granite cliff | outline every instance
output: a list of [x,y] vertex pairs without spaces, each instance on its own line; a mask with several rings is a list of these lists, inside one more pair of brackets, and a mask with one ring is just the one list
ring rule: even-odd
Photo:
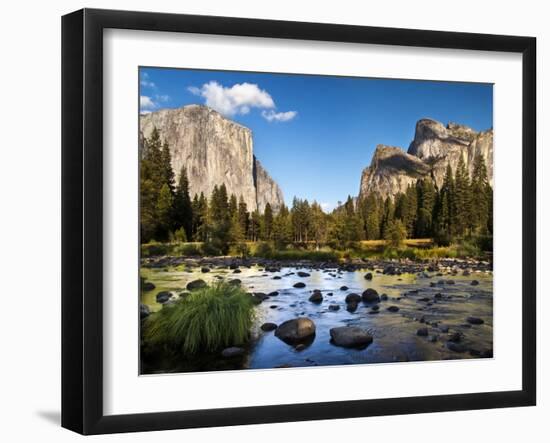
[[369,167],[365,168],[362,173],[359,196],[361,198],[375,191],[384,197],[393,196],[399,192],[404,192],[409,184],[413,183],[420,178],[431,178],[439,188],[442,184],[448,163],[455,172],[461,155],[471,175],[473,171],[474,158],[477,154],[481,154],[485,160],[491,185],[493,181],[493,129],[477,132],[467,126],[451,123],[446,126],[429,118],[417,121],[414,139],[411,143],[407,152],[400,148],[383,145],[378,145]]
[[191,105],[176,109],[165,109],[140,116],[140,143],[152,134],[153,128],[157,128],[163,140],[169,144],[172,158],[172,166],[177,178],[183,165],[186,167],[189,180],[191,197],[202,192],[209,197],[215,185],[225,184],[229,194],[234,194],[238,197],[242,196],[250,211],[256,210],[263,211],[268,202],[276,211],[283,202],[283,194],[277,183],[272,179],[254,155],[251,130],[228,119],[212,109],[201,105]]

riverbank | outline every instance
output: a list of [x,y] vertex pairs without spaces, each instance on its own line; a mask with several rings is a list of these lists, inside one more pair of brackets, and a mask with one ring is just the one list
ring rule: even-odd
[[153,268],[174,267],[191,269],[195,267],[205,268],[230,269],[234,270],[241,267],[250,268],[254,266],[262,267],[268,272],[276,272],[283,267],[292,268],[307,268],[319,270],[334,269],[332,270],[351,272],[363,269],[367,269],[379,273],[393,275],[399,275],[405,273],[419,273],[424,272],[457,274],[461,272],[466,274],[478,271],[485,272],[492,272],[492,261],[488,260],[445,258],[417,260],[406,259],[367,259],[355,258],[344,260],[330,260],[324,261],[297,259],[299,260],[283,260],[257,257],[247,258],[226,256],[218,257],[154,256],[156,257],[146,257],[141,259],[141,266],[145,268]]

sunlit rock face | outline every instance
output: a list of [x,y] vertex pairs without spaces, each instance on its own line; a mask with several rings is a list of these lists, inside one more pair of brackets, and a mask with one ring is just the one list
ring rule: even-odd
[[158,129],[162,140],[169,144],[172,158],[172,165],[177,179],[183,165],[186,167],[189,180],[191,197],[202,192],[209,198],[215,185],[225,184],[229,194],[235,194],[238,198],[242,196],[250,211],[258,209],[263,210],[268,202],[276,209],[284,202],[282,192],[277,184],[269,175],[254,156],[252,134],[251,130],[228,119],[212,109],[202,105],[191,105],[176,109],[165,109],[140,116],[140,140],[150,137],[154,127]]
[[414,139],[406,152],[400,148],[382,145],[378,145],[369,167],[365,168],[362,173],[359,196],[364,197],[372,192],[378,192],[382,197],[393,196],[400,192],[404,192],[409,184],[413,183],[420,178],[431,178],[439,188],[442,185],[448,163],[455,172],[462,155],[468,170],[472,175],[474,159],[477,154],[481,154],[485,160],[488,172],[490,183],[493,184],[493,129],[477,132],[467,126],[454,123],[450,123],[446,126],[429,118],[417,121]]

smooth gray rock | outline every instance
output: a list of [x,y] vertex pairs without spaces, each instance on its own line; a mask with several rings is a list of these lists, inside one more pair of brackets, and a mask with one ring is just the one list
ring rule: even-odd
[[313,303],[321,303],[323,300],[322,292],[314,291],[312,295],[309,297],[309,301]]
[[380,298],[377,291],[371,288],[367,288],[363,293],[362,296],[362,300],[367,303],[376,303],[380,301]]
[[143,319],[149,316],[150,315],[150,311],[149,306],[144,304],[140,304],[140,319]]
[[156,295],[156,299],[157,303],[165,303],[170,299],[172,295],[170,292],[166,291],[161,291]]
[[275,332],[275,336],[288,344],[298,344],[312,339],[315,335],[316,327],[314,322],[310,319],[306,317],[302,317],[294,319],[286,321],[279,325]]
[[472,316],[470,316],[466,319],[468,323],[475,325],[480,325],[484,323],[484,320],[480,318]]
[[261,330],[265,332],[272,331],[276,329],[277,329],[277,325],[275,323],[267,322],[261,325]]
[[351,293],[346,296],[345,301],[347,303],[358,303],[361,301],[361,297],[359,294],[353,293]]
[[201,279],[197,279],[197,280],[192,281],[187,284],[186,287],[190,291],[203,288],[207,286],[207,285],[205,281]]
[[330,334],[332,341],[332,343],[338,346],[350,348],[357,347],[364,347],[369,345],[373,341],[373,337],[366,331],[358,327],[349,327],[345,326],[330,329]]

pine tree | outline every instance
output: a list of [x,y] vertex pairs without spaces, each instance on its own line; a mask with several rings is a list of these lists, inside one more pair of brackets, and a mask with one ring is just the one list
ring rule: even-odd
[[433,235],[432,227],[433,215],[435,203],[436,190],[431,179],[419,179],[416,184],[417,194],[417,201],[418,207],[416,223],[416,236],[420,238],[429,237]]
[[249,224],[249,239],[252,241],[258,241],[260,237],[261,223],[261,217],[260,213],[256,210],[251,213]]
[[402,246],[407,234],[406,228],[403,223],[400,219],[395,219],[388,223],[385,236],[385,240],[393,247],[397,248]]
[[267,203],[264,210],[262,228],[262,240],[269,240],[272,238],[273,222],[273,211],[270,204]]
[[450,240],[456,230],[453,221],[457,220],[454,214],[455,207],[454,203],[455,185],[452,169],[449,163],[447,165],[446,171],[440,194],[440,211],[438,221],[440,231]]
[[236,196],[232,193],[229,199],[228,209],[229,213],[229,218],[232,219],[237,215],[238,209],[238,205]]
[[468,174],[463,157],[462,155],[459,160],[455,177],[455,194],[453,199],[454,207],[454,219],[453,223],[456,227],[456,231],[457,235],[462,236],[466,234],[470,221],[469,219],[470,215],[471,189]]
[[275,246],[279,249],[284,249],[288,243],[292,242],[293,238],[293,231],[291,218],[290,213],[286,205],[282,204],[278,212],[274,218],[273,225],[273,232],[272,236],[275,243]]
[[207,240],[208,236],[208,203],[206,197],[202,191],[199,197],[196,193],[192,203],[193,225],[193,239],[196,241],[203,242]]
[[389,225],[393,222],[395,214],[395,207],[392,199],[388,196],[384,201],[382,217],[381,222],[381,226],[380,230],[382,238],[384,238]]
[[406,228],[408,238],[413,238],[415,234],[418,207],[417,200],[417,191],[415,185],[408,185],[406,192],[407,201],[406,212],[403,222]]
[[310,224],[311,238],[315,243],[317,248],[319,248],[320,244],[326,241],[327,231],[327,216],[324,212],[319,204],[315,200],[311,205],[311,222]]
[[231,223],[227,190],[225,184],[219,186],[215,185],[211,195],[210,203],[208,213],[208,228],[207,243],[206,247],[208,251],[213,254],[225,254],[228,252],[231,239]]
[[472,179],[471,188],[472,204],[471,208],[472,212],[473,227],[475,232],[483,235],[487,234],[489,227],[489,208],[492,191],[489,184],[486,165],[484,160],[481,154],[477,154],[474,159]]
[[169,237],[172,226],[172,217],[173,197],[168,185],[169,184],[164,183],[160,191],[156,206],[157,224],[156,238],[160,240],[166,241]]
[[192,239],[194,221],[193,220],[193,207],[189,193],[189,183],[185,166],[182,166],[178,181],[178,185],[175,192],[174,201],[174,211],[175,225],[176,229],[183,228],[187,239]]
[[241,194],[239,199],[238,206],[238,217],[240,225],[240,227],[245,236],[248,231],[249,219],[249,213],[246,204]]
[[147,242],[153,239],[159,232],[164,234],[164,230],[159,227],[159,220],[157,212],[157,205],[162,187],[166,182],[163,169],[162,148],[159,131],[154,127],[151,136],[144,140],[144,146],[140,163],[140,220],[141,242]]
[[171,156],[169,146],[165,141],[160,152],[160,167],[161,179],[163,184],[167,184],[172,195],[173,196],[175,192],[175,180],[174,173],[172,167],[171,160]]
[[363,214],[365,228],[366,240],[375,240],[380,239],[380,210],[377,197],[374,193],[368,195],[364,204],[364,216]]

